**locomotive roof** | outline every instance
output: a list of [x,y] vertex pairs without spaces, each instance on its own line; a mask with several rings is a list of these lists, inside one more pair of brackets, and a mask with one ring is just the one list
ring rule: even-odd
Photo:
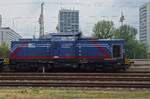
[[49,35],[56,36],[78,36],[82,34],[80,33],[75,33],[67,32],[69,33],[66,32],[64,33],[52,33]]
[[79,39],[82,40],[93,40],[106,41],[124,41],[124,39],[100,39],[88,37],[89,38],[85,37],[87,38],[84,37]]

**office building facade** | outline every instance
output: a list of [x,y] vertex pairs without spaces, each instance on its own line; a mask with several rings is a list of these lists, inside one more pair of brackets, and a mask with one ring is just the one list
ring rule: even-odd
[[22,36],[21,36],[13,30],[11,28],[7,27],[1,27],[0,30],[0,44],[4,43],[8,44],[9,49],[11,46],[11,41],[16,41],[22,38]]
[[139,35],[141,43],[142,43],[148,47],[149,53],[150,51],[150,3],[146,3],[140,7],[139,12],[140,12],[139,15],[140,25],[139,29],[140,35]]
[[66,33],[67,32],[75,33],[79,32],[79,11],[77,10],[72,10],[62,9],[59,11],[58,22],[58,32]]

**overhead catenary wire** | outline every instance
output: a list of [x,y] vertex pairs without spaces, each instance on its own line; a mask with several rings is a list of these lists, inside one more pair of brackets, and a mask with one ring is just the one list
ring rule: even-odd
[[[88,6],[103,7],[138,7],[142,4],[146,2],[144,1],[140,1],[136,2],[137,3],[131,1],[129,2],[130,1],[122,2],[116,2],[112,4],[106,3],[108,1],[102,1],[96,2],[90,3],[92,2],[82,2],[76,1],[66,2],[59,0],[55,1],[46,1],[45,3],[48,5],[63,5],[61,6],[65,5],[69,5],[73,6],[71,5],[82,6]],[[33,1],[29,1],[25,2],[6,2],[8,3],[2,2],[0,4],[2,6],[12,6],[21,5],[19,6],[28,5],[38,5],[42,2],[38,1],[31,2]],[[145,1],[147,2],[149,1]]]

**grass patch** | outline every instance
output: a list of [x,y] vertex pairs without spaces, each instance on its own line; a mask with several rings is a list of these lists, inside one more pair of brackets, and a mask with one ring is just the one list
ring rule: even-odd
[[149,89],[139,90],[141,89],[135,90],[137,89],[132,90],[128,89],[100,89],[96,90],[82,89],[68,88],[70,89],[56,88],[0,88],[0,99],[150,99],[150,91]]

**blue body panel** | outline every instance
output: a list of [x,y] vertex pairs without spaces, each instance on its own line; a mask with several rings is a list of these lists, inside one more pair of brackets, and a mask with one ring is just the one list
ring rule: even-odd
[[[121,47],[121,52],[123,53],[124,40],[93,40],[86,39],[82,40],[79,40],[78,42],[78,46],[80,50],[80,56],[88,56],[95,57],[104,58],[105,54],[106,54],[111,57],[108,58],[112,58],[112,53],[113,55],[112,50],[112,46],[115,45],[120,45]],[[123,54],[122,53],[121,58],[123,58]]]
[[102,40],[90,38],[82,38],[70,35],[55,35],[50,39],[51,38],[43,39],[21,39],[20,41],[16,41],[12,42],[11,50],[11,54],[10,55],[11,59],[25,59],[23,60],[30,59],[57,59],[55,58],[60,59],[58,58],[65,59],[73,59],[71,58],[78,59],[85,59],[83,58],[92,59],[113,59],[113,45],[120,45],[121,58],[120,56],[119,59],[123,59],[124,57],[124,40],[120,40],[112,39],[111,40],[103,39]]
[[31,41],[27,40],[19,40],[21,41],[16,41],[12,42],[11,53],[12,54],[16,55],[13,57],[17,59],[22,59],[26,58],[30,59],[34,58],[33,59],[37,57],[38,59],[38,57],[41,58],[42,56],[47,57],[51,56],[51,48],[52,50],[51,45],[51,41],[45,40],[29,40]]
[[52,54],[55,58],[55,56],[62,57],[69,57],[76,56],[77,55],[76,50],[76,42],[72,41],[53,41],[52,44]]

